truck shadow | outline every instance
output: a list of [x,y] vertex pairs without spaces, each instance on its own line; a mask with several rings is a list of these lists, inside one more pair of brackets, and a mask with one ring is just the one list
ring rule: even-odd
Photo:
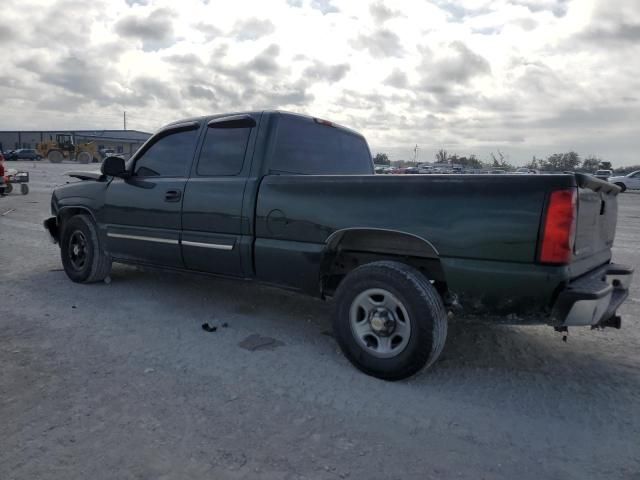
[[[450,322],[446,345],[440,360],[428,370],[407,381],[410,385],[423,385],[431,389],[435,385],[456,389],[455,384],[475,384],[481,390],[503,384],[513,389],[522,384],[529,397],[537,395],[531,388],[532,378],[541,388],[554,390],[557,394],[586,385],[588,390],[635,389],[640,390],[640,358],[626,351],[633,348],[624,337],[624,330],[591,331],[587,328],[571,330],[567,344],[563,342],[561,335],[546,326],[531,326],[521,327],[454,321]],[[327,339],[322,354],[336,351],[335,345],[330,338],[333,304],[271,287],[240,281],[177,273],[161,273],[129,267],[116,267],[114,283],[127,284],[126,288],[154,289],[160,297],[170,296],[175,308],[190,311],[189,321],[198,321],[213,311],[221,321],[232,321],[269,335],[271,330],[286,331],[291,341],[303,343],[311,337],[322,335]],[[312,346],[308,354],[313,355],[315,348],[323,348],[321,343]],[[336,354],[336,360],[351,368],[344,359]]]

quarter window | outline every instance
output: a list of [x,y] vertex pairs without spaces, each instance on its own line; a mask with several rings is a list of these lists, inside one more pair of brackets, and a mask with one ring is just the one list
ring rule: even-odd
[[146,177],[156,176],[171,177],[182,177],[186,175],[186,170],[192,159],[198,131],[197,129],[177,131],[162,137],[144,152],[140,158],[136,160],[135,169],[135,175]]
[[270,167],[272,171],[282,173],[315,175],[322,174],[360,175],[373,173],[373,164],[369,150],[364,138],[341,128],[325,125],[308,118],[283,115],[279,120],[275,151]]

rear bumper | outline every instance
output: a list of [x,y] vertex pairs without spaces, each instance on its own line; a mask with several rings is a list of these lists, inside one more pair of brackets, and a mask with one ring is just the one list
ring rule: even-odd
[[608,264],[583,276],[567,285],[559,294],[551,314],[551,323],[555,326],[593,326],[604,325],[616,315],[616,311],[627,297],[629,288],[633,275],[633,269],[624,265]]

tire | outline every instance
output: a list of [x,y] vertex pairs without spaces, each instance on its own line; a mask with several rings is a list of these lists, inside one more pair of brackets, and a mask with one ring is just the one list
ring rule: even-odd
[[20,185],[20,191],[22,195],[27,195],[29,192],[29,188],[27,184],[23,183],[21,184]]
[[82,164],[87,164],[91,162],[92,158],[91,154],[85,151],[83,151],[78,154],[76,158],[77,161]]
[[621,193],[626,191],[626,189],[627,189],[625,184],[620,182],[618,182],[614,184],[619,187],[621,189]]
[[333,321],[334,334],[346,358],[357,368],[369,375],[386,380],[399,380],[412,376],[423,368],[431,366],[439,356],[445,344],[447,329],[447,314],[440,296],[428,279],[413,267],[395,261],[380,261],[361,266],[349,273],[339,286],[335,296],[335,313]]
[[6,183],[5,185],[5,189],[4,194],[8,194],[12,193],[13,189],[13,185],[10,183]]
[[112,261],[109,255],[105,253],[100,244],[96,226],[90,217],[86,215],[76,215],[65,221],[62,226],[62,232],[60,244],[62,264],[67,275],[71,280],[77,283],[90,283],[104,280],[110,274]]
[[47,157],[50,163],[60,163],[64,160],[64,155],[58,150],[52,150],[48,152]]

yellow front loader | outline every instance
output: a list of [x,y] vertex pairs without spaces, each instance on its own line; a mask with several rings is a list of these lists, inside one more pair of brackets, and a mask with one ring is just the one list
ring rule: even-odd
[[43,142],[38,144],[36,149],[41,156],[48,159],[52,163],[60,163],[65,159],[79,162],[85,164],[92,162],[99,162],[100,158],[97,147],[94,142],[75,144],[73,136],[66,134],[57,134],[56,139]]

